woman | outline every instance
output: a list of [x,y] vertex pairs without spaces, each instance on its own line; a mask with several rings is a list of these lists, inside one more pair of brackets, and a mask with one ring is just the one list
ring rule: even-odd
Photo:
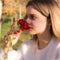
[[33,39],[29,40],[24,42],[20,48],[19,47],[18,51],[20,58],[19,60],[60,60],[60,9],[56,1],[54,0],[30,0],[27,5],[26,8],[27,21],[30,27],[31,27],[29,31],[29,32],[33,37]]
[[[15,56],[19,58],[16,60],[60,60],[60,9],[56,1],[54,0],[30,0],[27,4],[26,8],[26,12],[27,18],[26,20],[29,25],[30,29],[28,30],[29,34],[30,34],[34,37],[32,39],[24,42],[20,47],[17,52],[18,55]],[[22,33],[20,32],[21,33],[16,35],[17,37],[16,42],[18,40],[18,36]]]

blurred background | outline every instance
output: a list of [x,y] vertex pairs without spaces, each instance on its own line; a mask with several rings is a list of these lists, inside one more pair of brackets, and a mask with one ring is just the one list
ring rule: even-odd
[[[4,35],[6,35],[9,30],[10,30],[11,26],[13,23],[14,21],[24,18],[22,19],[26,19],[25,15],[26,13],[26,5],[28,1],[29,0],[0,0],[0,9],[2,9],[2,11],[0,11],[1,16],[0,21],[0,46],[2,46],[3,44],[2,37],[3,39]],[[29,32],[25,31],[21,34],[20,38],[17,43],[13,48],[16,49],[20,46],[23,41],[31,38],[31,36],[27,33]],[[2,8],[1,6],[2,4]],[[0,47],[0,48],[1,48],[2,47]]]

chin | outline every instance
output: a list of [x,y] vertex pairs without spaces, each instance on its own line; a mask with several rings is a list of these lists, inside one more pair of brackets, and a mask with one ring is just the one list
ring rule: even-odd
[[29,30],[29,34],[34,35],[39,34],[43,34],[43,32],[35,31],[31,30],[30,32]]
[[38,34],[34,31],[29,31],[29,34],[33,35]]

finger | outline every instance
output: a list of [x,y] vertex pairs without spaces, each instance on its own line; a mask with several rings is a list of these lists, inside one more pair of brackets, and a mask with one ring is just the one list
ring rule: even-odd
[[14,34],[16,34],[20,33],[20,30],[16,30],[15,32],[14,30]]

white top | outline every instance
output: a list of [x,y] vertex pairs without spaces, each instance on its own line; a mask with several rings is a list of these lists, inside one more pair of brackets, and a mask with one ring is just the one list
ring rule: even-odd
[[37,48],[36,43],[32,40],[25,41],[22,45],[18,50],[18,52],[20,59],[18,60],[60,60],[60,41],[59,40],[55,40],[57,39],[53,37],[48,45],[44,48],[40,50]]
[[0,49],[0,60],[19,60],[18,57],[17,51],[13,50],[9,51],[8,54],[7,59],[4,58],[4,53],[2,49]]
[[[32,40],[25,41],[17,51],[13,50],[11,50],[8,54],[8,59],[6,60],[60,60],[60,41],[55,39],[54,37],[53,37],[48,45],[44,48],[39,50],[37,47],[37,44]],[[4,55],[3,50],[0,50],[0,60],[5,60],[4,57]]]

